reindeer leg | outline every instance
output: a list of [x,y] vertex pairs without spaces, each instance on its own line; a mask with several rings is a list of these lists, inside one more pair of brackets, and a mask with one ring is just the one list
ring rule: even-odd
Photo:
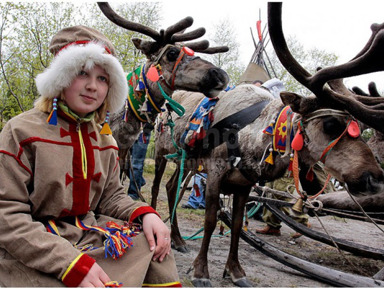
[[233,194],[233,220],[231,230],[231,240],[230,249],[224,273],[224,275],[229,274],[233,283],[237,286],[242,287],[253,287],[252,283],[246,278],[245,272],[241,266],[238,257],[238,250],[240,234],[243,224],[244,210],[250,191],[251,187],[236,187],[236,193]]
[[207,168],[207,182],[205,198],[206,202],[206,206],[204,226],[204,234],[200,250],[198,255],[195,259],[193,263],[194,268],[194,272],[192,282],[195,287],[212,287],[209,275],[208,266],[208,251],[211,237],[216,227],[217,221],[217,213],[220,208],[219,203],[220,183],[225,171],[225,166],[220,167],[219,165]]
[[127,176],[129,176],[129,174],[126,168],[126,166],[127,158],[130,157],[129,153],[129,149],[119,149],[118,155],[119,159],[119,164],[120,168],[119,177],[122,184],[124,180],[124,178],[123,177],[125,172],[126,177]]
[[[185,240],[183,239],[179,230],[176,210],[174,214],[173,220],[171,219],[171,231],[172,247],[177,250],[183,253],[189,252]],[[171,178],[166,185],[168,201],[170,217],[172,218],[173,209],[176,201],[176,197],[178,182],[178,177],[180,172],[180,168],[178,164],[177,168]]]
[[158,195],[159,193],[161,180],[165,170],[167,164],[167,160],[162,156],[160,157],[156,156],[155,163],[155,175],[152,186],[151,193],[152,198],[151,201],[151,205],[155,210],[156,208]]

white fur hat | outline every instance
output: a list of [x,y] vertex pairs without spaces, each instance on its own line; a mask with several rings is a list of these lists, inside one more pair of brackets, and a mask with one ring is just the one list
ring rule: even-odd
[[69,87],[75,77],[79,74],[82,69],[90,69],[95,65],[101,65],[109,75],[108,106],[107,108],[111,113],[119,111],[123,106],[128,93],[128,87],[124,71],[120,63],[114,55],[113,57],[114,50],[113,46],[105,36],[96,30],[83,26],[74,26],[62,30],[57,33],[52,40],[50,46],[50,50],[55,56],[49,67],[36,77],[36,85],[41,98],[52,99],[59,96],[63,89]]

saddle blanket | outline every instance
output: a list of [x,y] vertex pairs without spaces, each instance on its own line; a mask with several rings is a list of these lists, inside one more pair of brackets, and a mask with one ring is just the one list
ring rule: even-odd
[[219,99],[217,98],[212,98],[204,97],[196,107],[194,112],[191,117],[188,124],[187,123],[186,129],[181,137],[180,142],[185,145],[191,148],[195,148],[196,141],[201,140],[206,136],[206,132],[209,128],[211,123],[213,122],[213,110],[216,104]]

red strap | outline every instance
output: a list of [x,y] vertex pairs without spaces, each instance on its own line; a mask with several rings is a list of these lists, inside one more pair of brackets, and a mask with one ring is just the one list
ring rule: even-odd
[[178,59],[177,59],[172,72],[172,78],[171,87],[172,91],[174,87],[174,83],[176,76],[176,71],[178,67],[179,64],[183,58],[185,53],[183,49],[182,49],[179,54]]
[[346,133],[348,130],[348,129],[350,122],[349,122],[342,134],[336,139],[329,144],[323,152],[320,158],[320,161],[324,163],[325,163],[325,158],[326,160],[327,155],[329,152],[338,142]]

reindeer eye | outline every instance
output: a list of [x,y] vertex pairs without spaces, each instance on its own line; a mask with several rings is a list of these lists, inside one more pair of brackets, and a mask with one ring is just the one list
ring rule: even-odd
[[346,124],[339,121],[337,118],[329,116],[330,117],[325,117],[323,120],[323,132],[330,136],[330,138],[334,139],[340,136],[343,132],[345,130]]
[[167,55],[168,62],[169,61],[176,61],[177,58],[180,52],[180,50],[176,48],[173,48],[169,49],[169,50],[166,55]]

